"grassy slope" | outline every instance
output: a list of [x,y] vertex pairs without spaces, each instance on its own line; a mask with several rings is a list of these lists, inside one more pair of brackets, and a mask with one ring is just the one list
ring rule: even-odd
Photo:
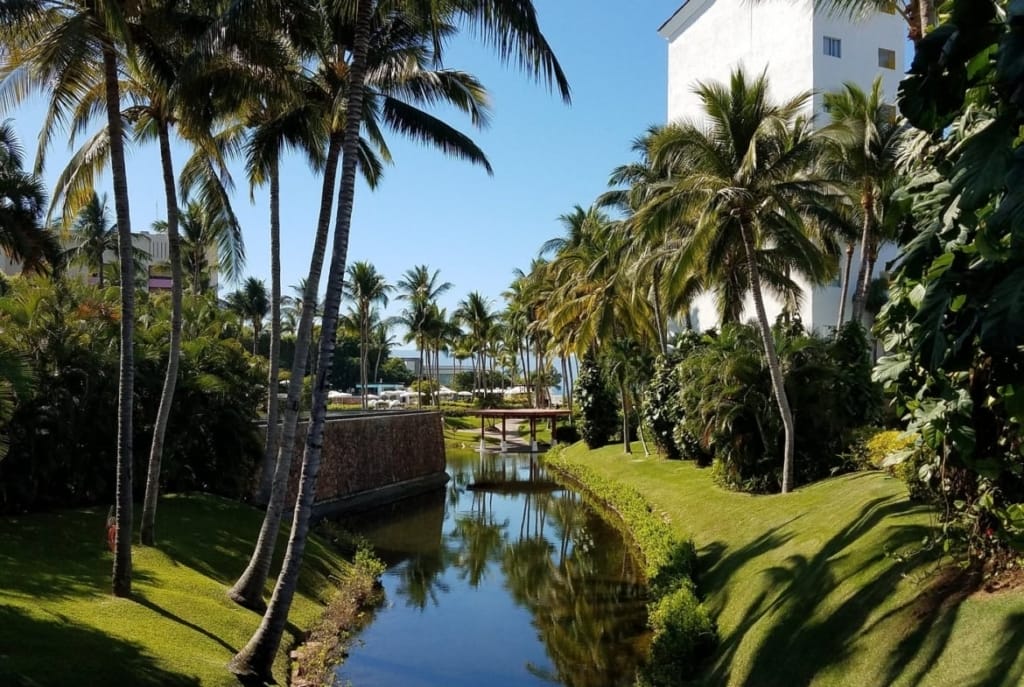
[[885,555],[885,551],[910,552],[928,531],[932,521],[927,509],[908,502],[902,483],[876,472],[847,475],[810,486],[788,496],[753,496],[721,490],[711,482],[709,472],[687,463],[623,456],[621,445],[589,452],[579,443],[566,451],[566,459],[583,460],[593,469],[636,486],[681,535],[693,538],[700,554],[699,590],[720,626],[721,645],[706,673],[705,683],[713,685],[1017,685],[1024,683],[1024,592],[965,596],[935,591],[943,583],[934,563],[919,556],[907,562]]
[[[20,684],[15,676],[31,677],[30,685],[238,685],[225,666],[258,626],[261,616],[236,606],[225,597],[226,588],[245,566],[263,514],[247,506],[210,496],[172,496],[162,499],[158,516],[159,549],[134,547],[133,599],[116,599],[109,594],[112,557],[106,548],[104,532],[105,510],[89,509],[0,519],[0,684]],[[348,564],[314,538],[307,548],[300,589],[292,608],[289,627],[274,670],[282,685],[295,628],[309,628],[320,613],[334,585],[328,577],[343,575]],[[282,533],[274,575],[286,542]]]

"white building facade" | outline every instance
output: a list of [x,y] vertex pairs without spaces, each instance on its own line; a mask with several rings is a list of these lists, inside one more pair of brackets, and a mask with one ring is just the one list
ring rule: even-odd
[[[773,100],[784,100],[810,90],[815,94],[807,112],[816,115],[816,122],[828,122],[822,108],[824,92],[839,90],[845,82],[853,82],[868,90],[876,76],[882,76],[885,97],[894,102],[904,65],[906,24],[897,14],[878,13],[861,21],[813,10],[813,0],[688,0],[659,28],[659,34],[668,41],[668,121],[695,120],[701,116],[701,104],[692,87],[699,81],[727,82],[731,73],[740,66],[751,76],[766,72]],[[820,331],[836,325],[841,290],[837,279],[833,285],[811,288],[801,283],[804,292],[800,317],[807,327]],[[711,293],[698,297],[692,313],[695,327],[702,330],[718,325]],[[781,304],[765,293],[765,304],[770,322],[781,312]],[[880,266],[894,254],[883,247],[878,261]],[[746,316],[753,316],[752,301],[748,302]],[[859,263],[859,255],[854,259],[854,273]]]

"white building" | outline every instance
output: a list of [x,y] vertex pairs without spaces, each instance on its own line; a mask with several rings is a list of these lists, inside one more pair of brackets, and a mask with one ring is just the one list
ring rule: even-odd
[[[148,272],[147,287],[149,291],[162,291],[170,289],[171,283],[169,268],[169,248],[167,235],[162,233],[133,232],[133,247],[141,252],[139,257]],[[207,252],[207,274],[212,292],[217,293],[219,287],[216,249],[212,246]],[[66,275],[94,284],[98,282],[98,275],[81,264],[73,263],[67,267]],[[21,265],[0,251],[0,271],[9,276],[18,275],[21,271]],[[109,250],[104,255],[104,263],[108,268],[116,263],[118,257],[115,251]],[[72,239],[62,239],[61,243],[65,249],[72,247]]]
[[[899,15],[882,13],[858,21],[813,10],[813,0],[688,0],[659,28],[659,34],[668,41],[668,121],[700,117],[700,103],[692,89],[697,81],[727,81],[732,71],[741,66],[752,76],[766,71],[773,99],[782,100],[810,90],[815,93],[811,107],[821,122],[823,93],[840,89],[845,82],[855,82],[865,89],[881,74],[886,97],[895,100],[904,65],[906,24]],[[805,288],[800,316],[806,326],[820,330],[836,325],[840,292],[838,280],[831,287]],[[693,314],[698,330],[718,325],[711,294],[705,294],[696,301]],[[766,294],[765,304],[770,322],[778,315],[782,306]],[[893,254],[882,249],[878,265],[882,265]],[[753,316],[752,300],[746,312]],[[859,256],[854,259],[854,273],[859,262]]]

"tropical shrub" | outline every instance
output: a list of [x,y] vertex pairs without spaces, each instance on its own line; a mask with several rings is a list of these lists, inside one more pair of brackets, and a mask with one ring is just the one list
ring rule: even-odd
[[[111,502],[114,488],[117,403],[119,314],[117,288],[101,290],[75,282],[20,278],[12,280],[10,293],[0,299],[0,344],[25,360],[36,382],[28,393],[19,394],[8,424],[9,453],[0,464],[0,513]],[[260,451],[255,421],[265,394],[265,372],[229,333],[230,329],[207,322],[208,330],[223,334],[190,333],[183,346],[178,387],[165,442],[162,480],[167,490],[201,490],[232,496],[243,494]],[[167,345],[168,316],[165,298],[141,297],[138,302],[134,447],[134,468],[137,475],[145,475],[153,423],[162,387]],[[134,480],[140,499],[144,480]]]
[[578,429],[572,425],[559,425],[556,426],[552,437],[554,442],[564,444],[571,444],[580,440],[580,434]]
[[578,414],[578,425],[580,434],[589,448],[597,448],[606,445],[619,428],[618,409],[614,394],[609,388],[597,363],[592,356],[586,355],[580,365],[580,371],[574,389],[574,399]]
[[[758,331],[747,325],[729,325],[704,345],[693,350],[677,367],[680,383],[679,406],[685,410],[673,434],[682,457],[704,462],[712,457],[715,478],[728,487],[757,492],[775,491],[781,486],[782,425],[773,396],[769,372],[760,353]],[[855,325],[847,325],[833,341],[805,334],[798,325],[775,328],[776,345],[783,368],[786,388],[796,421],[796,483],[806,483],[826,476],[844,467],[843,455],[851,440],[853,429],[877,419],[881,405],[880,393],[870,379],[870,362],[865,334]]]
[[659,451],[668,459],[680,459],[680,453],[674,437],[674,431],[680,420],[679,391],[679,382],[676,370],[679,359],[674,355],[657,357],[652,378],[644,390],[642,409],[643,422],[649,428],[655,444]]
[[875,372],[913,430],[932,453],[918,472],[937,477],[946,547],[964,549],[969,556],[997,562],[1024,550],[1024,372],[1020,347],[1024,334],[1024,253],[1020,248],[1024,225],[1024,144],[1019,133],[1024,110],[1024,43],[1021,39],[1024,5],[1006,0],[952,0],[941,24],[920,41],[908,76],[900,86],[900,110],[920,132],[905,159],[911,181],[905,191],[913,213],[914,229],[903,237],[901,255],[891,280],[889,300],[878,321],[888,355],[880,360]]
[[641,670],[639,684],[655,687],[671,687],[688,684],[705,658],[711,654],[717,644],[717,633],[715,625],[689,585],[682,585],[651,606],[649,614],[649,623],[653,631],[649,660]]

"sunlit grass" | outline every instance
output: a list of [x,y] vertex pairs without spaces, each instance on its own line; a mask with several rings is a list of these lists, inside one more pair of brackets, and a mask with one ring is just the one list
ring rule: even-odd
[[[110,594],[111,555],[106,548],[104,532],[106,509],[87,509],[0,519],[0,684],[44,685],[238,685],[225,667],[233,654],[245,644],[260,622],[261,615],[241,608],[226,598],[225,591],[245,566],[263,514],[252,507],[210,496],[172,496],[162,499],[158,513],[158,548],[134,547],[133,597],[119,600]],[[321,612],[336,579],[344,575],[349,565],[315,537],[307,548],[299,591],[292,608],[289,627],[275,665],[275,675],[283,685],[295,629],[309,627]],[[275,574],[285,545],[284,532],[278,546]],[[274,579],[268,583],[268,599]]]
[[1008,687],[1021,684],[1024,672],[1024,592],[962,594],[948,571],[939,573],[934,556],[903,557],[919,549],[924,535],[932,533],[933,517],[929,509],[909,502],[902,483],[879,472],[857,473],[820,482],[785,496],[754,496],[722,490],[711,481],[710,472],[683,462],[644,457],[636,444],[632,456],[623,455],[621,444],[589,452],[579,443],[566,451],[566,458],[585,462],[592,470],[635,486],[682,537],[692,537],[699,551],[698,589],[717,619],[722,643],[704,674],[704,685],[988,685]]

